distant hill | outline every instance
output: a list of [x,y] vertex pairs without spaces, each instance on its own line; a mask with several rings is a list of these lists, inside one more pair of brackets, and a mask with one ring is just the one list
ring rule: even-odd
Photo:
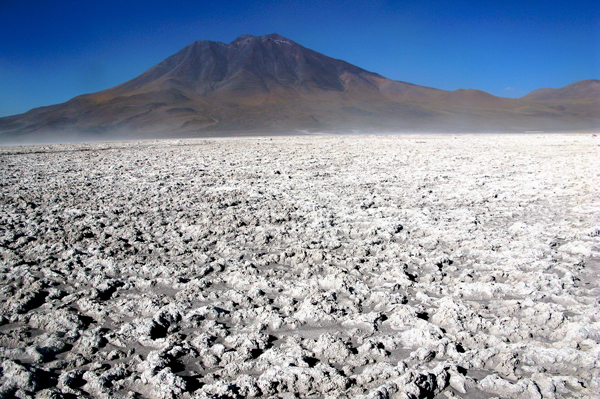
[[195,42],[130,81],[100,92],[78,96],[64,103],[35,109],[25,113],[0,119],[0,141],[97,140],[120,138],[190,137],[254,133],[294,133],[298,131],[366,131],[498,132],[547,131],[583,131],[600,129],[600,80],[580,81],[559,89],[539,89],[519,99],[500,98],[479,90],[463,89],[450,92],[388,79],[343,61],[331,58],[302,46],[277,34],[258,36],[242,35],[229,44],[207,41]]
[[523,97],[524,100],[535,101],[581,101],[598,100],[600,97],[600,80],[583,80],[558,89],[544,88],[536,90]]

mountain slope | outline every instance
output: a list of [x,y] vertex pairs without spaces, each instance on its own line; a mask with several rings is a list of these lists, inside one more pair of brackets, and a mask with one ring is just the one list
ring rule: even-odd
[[600,98],[600,80],[583,80],[568,85],[558,89],[544,88],[536,90],[523,97],[523,99],[534,101],[588,101]]
[[515,131],[557,129],[564,130],[591,129],[600,125],[598,81],[583,81],[558,89],[544,89],[533,92],[520,99],[499,98],[478,90],[459,90],[451,92],[391,80],[343,61],[327,57],[276,34],[256,37],[244,34],[229,44],[206,41],[195,42],[130,81],[100,92],[79,96],[62,104],[34,109],[24,114],[0,119],[0,138],[11,139],[39,138],[54,133],[60,138],[81,135],[86,139],[108,139],[114,137],[172,137],[212,135],[231,131],[286,132],[297,130],[317,130],[462,131]]

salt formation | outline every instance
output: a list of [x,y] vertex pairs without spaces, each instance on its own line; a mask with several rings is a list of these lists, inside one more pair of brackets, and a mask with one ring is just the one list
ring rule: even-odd
[[600,184],[599,139],[591,135],[449,135],[433,136],[258,138],[8,147],[0,148],[0,301],[0,397],[189,398],[303,397],[354,398],[594,398],[600,391]]

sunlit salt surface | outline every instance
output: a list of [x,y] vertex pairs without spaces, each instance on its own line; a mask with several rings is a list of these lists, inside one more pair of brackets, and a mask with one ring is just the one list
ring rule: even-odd
[[258,397],[483,398],[593,398],[600,392],[600,253],[599,139],[592,135],[434,135],[248,138],[0,147],[0,300],[1,396],[61,397],[218,398]]

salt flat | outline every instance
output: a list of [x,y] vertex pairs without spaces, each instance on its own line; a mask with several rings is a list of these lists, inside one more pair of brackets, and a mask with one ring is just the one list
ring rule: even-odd
[[600,390],[600,139],[592,135],[430,135],[246,138],[0,147],[0,325],[1,397],[212,398],[264,397],[475,398],[598,398]]

